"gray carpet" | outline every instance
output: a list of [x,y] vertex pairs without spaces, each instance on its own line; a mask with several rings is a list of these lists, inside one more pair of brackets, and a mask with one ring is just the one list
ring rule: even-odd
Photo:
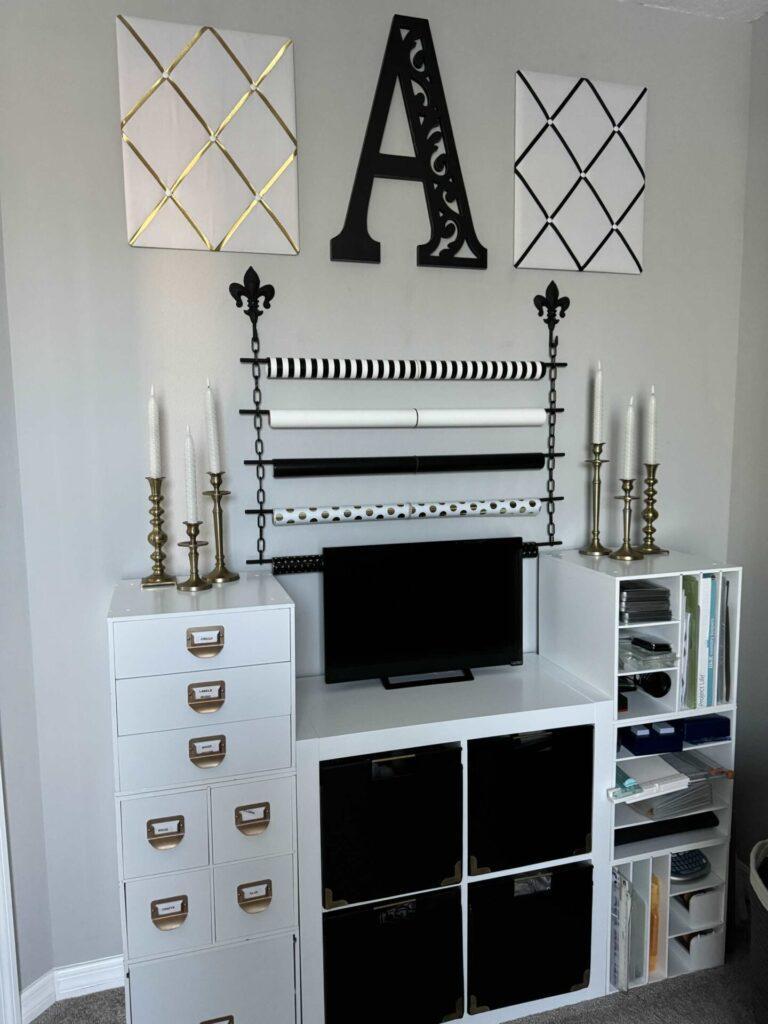
[[[741,955],[723,967],[636,990],[624,996],[615,996],[542,1015],[526,1018],[526,1024],[760,1024],[753,1015],[750,1003],[747,959]],[[123,990],[112,990],[59,1003],[39,1017],[36,1024],[124,1024]],[[478,1024],[482,1024],[482,1016],[478,1016]]]

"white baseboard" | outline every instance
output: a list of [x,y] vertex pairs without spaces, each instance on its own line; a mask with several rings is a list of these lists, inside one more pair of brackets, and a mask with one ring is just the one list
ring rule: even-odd
[[22,1024],[29,1024],[56,1002],[54,972],[50,971],[21,991],[21,1004]]
[[72,965],[52,970],[21,992],[22,1024],[29,1024],[56,1002],[67,999],[113,988],[122,987],[124,983],[124,972],[123,959],[120,955],[93,961]]

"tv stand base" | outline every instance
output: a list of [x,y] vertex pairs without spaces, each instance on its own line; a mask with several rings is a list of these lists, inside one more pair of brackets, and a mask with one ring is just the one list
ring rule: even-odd
[[391,690],[411,687],[473,680],[474,677],[470,669],[464,669],[457,675],[454,669],[442,672],[434,672],[403,676],[385,676],[381,678],[382,685],[387,689]]

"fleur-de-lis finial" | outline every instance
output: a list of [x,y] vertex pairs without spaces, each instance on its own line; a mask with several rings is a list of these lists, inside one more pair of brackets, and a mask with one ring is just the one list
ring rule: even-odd
[[553,330],[564,317],[570,305],[570,299],[560,295],[558,287],[553,280],[548,286],[544,295],[537,295],[533,301],[540,317],[544,317],[548,327]]
[[253,267],[249,267],[244,276],[243,283],[233,282],[228,288],[239,309],[243,307],[244,299],[246,304],[244,311],[254,324],[266,309],[270,308],[271,302],[275,295],[275,288],[269,284],[261,285],[260,279]]

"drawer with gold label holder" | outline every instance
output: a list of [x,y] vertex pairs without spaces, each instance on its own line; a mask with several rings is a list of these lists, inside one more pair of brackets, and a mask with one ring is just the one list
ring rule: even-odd
[[211,792],[211,810],[213,857],[215,863],[264,857],[293,852],[294,846],[294,794],[295,782],[293,776],[214,787]]
[[207,783],[223,778],[268,771],[275,771],[292,767],[291,717],[284,716],[272,718],[210,726],[203,720],[197,729],[183,729],[119,737],[117,741],[120,789],[123,793],[166,788],[188,784]]
[[216,948],[163,960],[140,963],[132,966],[128,983],[133,1024],[294,1024],[296,1016],[293,936],[283,935],[253,941],[240,945]]
[[179,952],[209,946],[213,940],[212,920],[211,877],[208,868],[125,882],[125,903],[126,925],[129,958],[138,958]]
[[208,789],[201,789],[141,798],[132,798],[121,800],[119,807],[123,865],[123,877],[127,879],[208,866],[209,860]]
[[223,723],[290,715],[292,710],[292,673],[289,661],[264,665],[120,679],[116,682],[117,726],[119,736],[198,726],[202,723]]
[[255,612],[241,611],[217,611],[212,613],[161,617],[114,622],[114,665],[116,679],[186,672],[212,668],[226,668],[289,661],[291,657],[290,615],[287,609],[261,609]]
[[215,935],[216,942],[224,942],[247,938],[293,927],[296,922],[293,855],[288,855],[216,866],[214,872]]

